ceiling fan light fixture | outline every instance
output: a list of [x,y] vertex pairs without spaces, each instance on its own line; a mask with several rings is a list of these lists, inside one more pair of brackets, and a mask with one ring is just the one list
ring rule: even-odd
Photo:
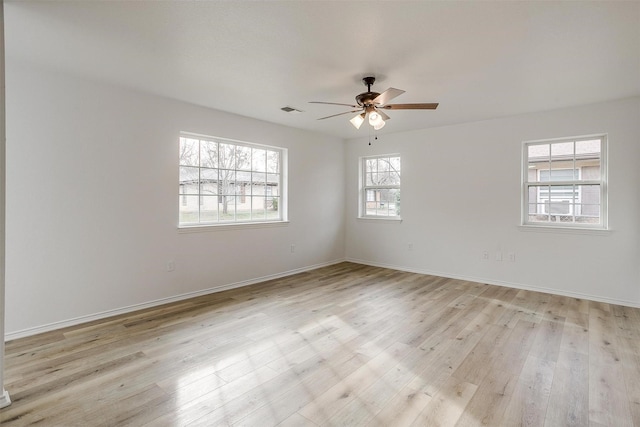
[[369,115],[369,124],[377,130],[381,129],[385,124],[385,122],[380,114],[375,111],[372,111]]
[[378,123],[373,126],[375,130],[379,130],[383,128],[384,127],[386,123],[385,121],[381,119]]
[[365,113],[363,113],[357,115],[351,119],[350,120],[350,121],[355,128],[358,129],[360,128],[365,119],[364,120]]

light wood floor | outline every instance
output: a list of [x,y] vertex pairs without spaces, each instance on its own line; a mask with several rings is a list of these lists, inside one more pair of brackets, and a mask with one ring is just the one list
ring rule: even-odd
[[2,426],[44,425],[49,426],[216,426],[220,425],[281,426],[428,426],[445,425],[468,426],[640,426],[640,310],[602,303],[346,263],[302,274],[9,342],[6,346],[6,386],[14,403],[0,412]]

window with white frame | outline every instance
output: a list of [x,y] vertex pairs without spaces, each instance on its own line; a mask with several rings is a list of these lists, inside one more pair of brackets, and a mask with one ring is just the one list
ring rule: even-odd
[[365,157],[361,158],[361,178],[360,217],[399,219],[400,215],[401,160],[399,155],[385,155],[379,156]]
[[185,226],[274,221],[283,221],[286,216],[283,210],[283,173],[286,154],[285,149],[219,138],[194,135],[183,133],[179,139],[179,226]]
[[523,148],[523,206],[522,225],[530,225],[573,227],[606,228],[606,136],[590,136],[586,137],[541,141],[525,142]]

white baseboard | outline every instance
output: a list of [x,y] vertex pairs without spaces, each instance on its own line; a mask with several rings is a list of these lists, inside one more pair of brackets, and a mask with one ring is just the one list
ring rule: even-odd
[[2,390],[3,392],[1,396],[0,397],[0,409],[8,406],[12,403],[11,402],[8,391],[4,390]]
[[[512,288],[546,293],[594,301],[631,307],[640,308],[640,304],[635,302],[548,288],[510,282],[506,282],[478,277],[464,276],[450,273],[427,270],[351,258],[344,258],[274,274],[197,291],[120,308],[52,323],[5,334],[5,341],[12,340],[92,321],[132,312],[161,305],[237,288],[292,275],[340,263],[345,261],[360,264],[367,265],[420,274],[430,275]],[[5,398],[10,404],[9,395],[5,392],[6,396],[0,397],[0,406]]]
[[88,322],[128,313],[165,304],[184,300],[223,291],[242,287],[288,276],[340,263],[345,261],[345,258],[303,267],[283,272],[215,287],[156,300],[92,314],[25,329],[5,334],[5,341],[17,339]]
[[548,288],[517,283],[500,281],[477,277],[465,276],[449,273],[426,270],[369,261],[352,258],[347,258],[346,261],[366,265],[392,269],[395,270],[442,277],[473,282],[480,283],[525,290],[539,292],[581,299],[612,304],[631,307],[640,308],[640,303],[631,301],[614,299],[606,297]]

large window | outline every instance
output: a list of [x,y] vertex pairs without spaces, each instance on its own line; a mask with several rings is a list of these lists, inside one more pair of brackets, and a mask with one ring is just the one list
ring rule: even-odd
[[401,163],[399,155],[384,155],[386,156],[365,157],[361,159],[361,197],[360,216],[374,218],[392,218],[396,219],[400,217],[400,195],[401,173]]
[[283,211],[283,170],[285,154],[284,149],[234,141],[218,138],[181,134],[179,142],[180,149],[179,206],[179,226],[186,226],[229,223],[281,221],[285,218]]
[[547,141],[525,142],[523,149],[523,225],[531,225],[606,228],[606,138],[602,136],[588,137]]

